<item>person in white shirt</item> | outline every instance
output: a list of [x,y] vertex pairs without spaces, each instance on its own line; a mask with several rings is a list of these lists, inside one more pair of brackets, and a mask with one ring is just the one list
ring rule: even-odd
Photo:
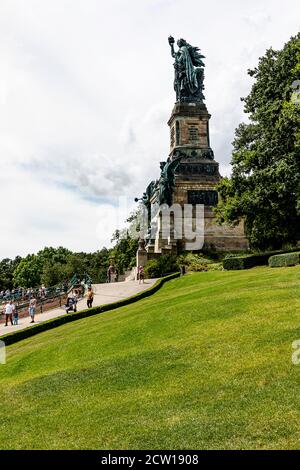
[[12,316],[14,310],[14,306],[12,301],[9,301],[5,306],[5,319],[6,321],[5,326],[8,326],[8,320],[10,320],[11,324],[12,325],[13,325],[13,321]]

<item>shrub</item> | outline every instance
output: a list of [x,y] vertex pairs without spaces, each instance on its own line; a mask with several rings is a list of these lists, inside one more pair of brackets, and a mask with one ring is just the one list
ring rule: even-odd
[[222,269],[222,264],[210,259],[202,254],[187,253],[179,256],[178,259],[178,263],[184,265],[188,271],[197,272]]
[[238,256],[234,257],[235,256],[226,257],[223,261],[223,268],[227,270],[233,270],[248,269],[252,267],[257,266],[268,265],[268,261],[270,257],[275,255],[284,254],[281,252],[276,251],[274,252],[268,252],[264,253],[250,254],[242,256]]
[[166,254],[168,255],[163,255],[156,259],[148,261],[144,269],[146,277],[151,278],[155,278],[159,277],[179,271],[179,266],[176,255],[172,255]]
[[300,263],[300,253],[294,252],[295,253],[290,253],[275,255],[270,257],[268,262],[270,267],[277,267],[292,266],[296,265]]
[[155,259],[147,262],[147,263],[145,266],[144,270],[146,278],[156,278],[160,277],[161,268],[160,266],[159,259]]
[[267,260],[262,259],[258,259],[253,256],[249,255],[242,255],[244,256],[225,258],[223,261],[223,268],[227,270],[237,270],[246,269],[252,267],[256,265],[259,260],[263,264],[267,264]]
[[172,255],[166,254],[168,255],[164,255],[159,258],[159,262],[161,267],[161,276],[173,273],[179,271],[179,266],[178,262],[177,257],[176,255]]

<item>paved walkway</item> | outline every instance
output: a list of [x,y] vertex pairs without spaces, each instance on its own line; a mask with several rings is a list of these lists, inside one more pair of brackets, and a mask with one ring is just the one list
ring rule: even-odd
[[[156,279],[147,279],[144,284],[141,284],[137,281],[132,281],[113,283],[99,284],[93,285],[94,293],[94,298],[93,307],[111,303],[131,296],[150,288],[156,281]],[[32,325],[40,323],[44,321],[64,315],[66,315],[64,307],[50,309],[44,313],[37,313],[35,319],[35,324],[30,324],[30,317],[27,317],[19,319],[19,324],[15,326],[10,325],[6,327],[2,324],[0,324],[0,337],[5,334],[31,327]],[[85,297],[77,303],[77,311],[83,310],[87,308]]]

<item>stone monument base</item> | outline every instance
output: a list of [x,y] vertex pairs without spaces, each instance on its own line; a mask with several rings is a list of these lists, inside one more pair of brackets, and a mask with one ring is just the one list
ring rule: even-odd
[[[178,99],[173,108],[168,124],[170,131],[170,146],[168,158],[160,164],[161,172],[159,180],[150,182],[142,199],[147,208],[151,208],[151,222],[147,232],[155,239],[144,241],[137,254],[137,265],[143,265],[149,260],[167,253],[176,254],[187,252],[197,252],[209,250],[231,252],[249,249],[248,241],[245,235],[243,222],[233,227],[226,225],[218,225],[214,211],[219,199],[218,184],[222,178],[219,172],[219,164],[215,159],[210,140],[209,123],[211,116],[202,100],[188,102]],[[163,216],[159,215],[159,210],[165,210],[162,206],[168,206],[170,215],[170,230],[163,230],[162,221],[165,217],[166,211]],[[196,235],[196,240],[191,240],[191,234]]]

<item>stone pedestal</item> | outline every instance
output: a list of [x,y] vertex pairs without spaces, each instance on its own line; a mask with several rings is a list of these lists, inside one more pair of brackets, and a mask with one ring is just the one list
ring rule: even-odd
[[[218,195],[216,187],[221,178],[218,162],[214,158],[214,153],[210,146],[209,124],[210,116],[204,103],[188,103],[176,102],[168,123],[170,130],[170,151],[169,156],[171,160],[179,154],[184,155],[175,174],[175,186],[173,196],[173,204],[178,204],[183,208],[185,204],[191,204],[194,208],[198,204],[204,204],[203,218],[204,248],[228,251],[248,249],[248,242],[245,236],[243,222],[234,228],[217,224],[213,209],[218,203]],[[183,232],[183,239],[177,243],[178,251],[188,249],[190,243]],[[156,245],[161,250],[170,244],[161,238]],[[195,231],[196,223],[196,215],[194,210],[189,224]]]
[[[167,236],[162,229],[162,219],[158,209],[157,216],[152,219],[152,229],[157,225],[156,238],[152,240],[145,246],[140,246],[137,255],[137,265],[144,265],[147,260],[154,259],[162,254],[171,253],[176,254],[183,251],[198,251],[202,249],[212,249],[226,251],[244,250],[248,248],[248,242],[245,236],[243,222],[234,228],[217,224],[213,209],[218,203],[218,193],[216,187],[221,178],[219,171],[219,164],[214,158],[214,153],[210,145],[209,122],[210,116],[204,103],[176,102],[168,123],[170,130],[170,141],[169,162],[181,157],[180,163],[175,172],[174,179],[174,188],[172,196],[172,210],[170,214],[170,232]],[[158,204],[159,198],[157,190],[151,194],[150,202],[153,208]],[[201,243],[193,243],[190,237],[192,231]],[[161,162],[161,170],[165,168],[165,162]],[[186,214],[186,205],[188,205],[190,213]]]
[[209,122],[210,116],[204,103],[185,103],[179,102],[174,105],[171,116],[168,122],[170,129],[170,155],[171,159],[176,150],[181,150],[187,155],[185,156],[194,158],[203,156],[206,150],[210,148],[209,127]]
[[137,267],[141,266],[144,267],[148,260],[148,256],[147,252],[145,248],[145,241],[141,239],[140,241],[139,239],[139,245],[136,256],[136,265]]

